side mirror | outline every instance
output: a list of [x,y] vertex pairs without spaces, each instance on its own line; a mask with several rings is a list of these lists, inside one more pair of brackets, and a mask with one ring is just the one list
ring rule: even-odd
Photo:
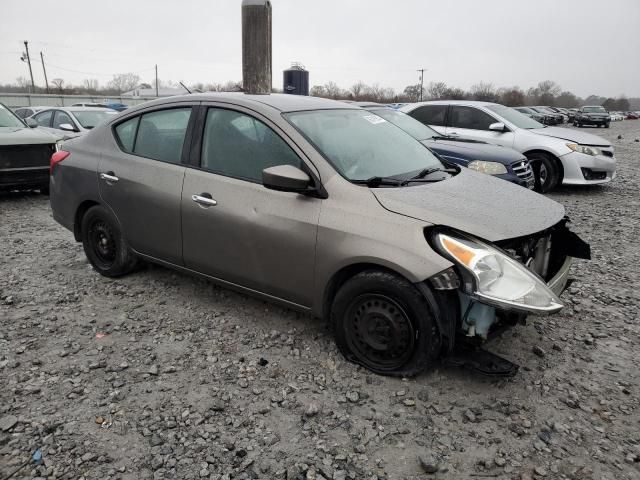
[[286,192],[291,192],[304,193],[308,191],[311,185],[311,178],[304,172],[298,168],[290,165],[280,165],[267,168],[262,171],[262,178],[264,187],[274,190]]
[[32,118],[26,118],[25,121],[26,125],[31,128],[35,128],[38,127],[38,123]]
[[504,123],[498,122],[496,123],[494,123],[489,126],[489,130],[493,131],[504,132],[508,131]]
[[62,130],[67,131],[75,132],[77,130],[71,124],[67,123],[62,123],[64,124],[60,124],[58,128]]

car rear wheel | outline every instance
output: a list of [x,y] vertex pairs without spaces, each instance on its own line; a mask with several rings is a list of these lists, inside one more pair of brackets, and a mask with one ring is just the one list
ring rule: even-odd
[[542,193],[547,193],[557,186],[560,181],[560,172],[555,160],[549,155],[542,153],[532,153],[527,156],[532,166],[535,177],[535,191]]
[[604,126],[606,128],[610,128],[610,123],[605,123]]
[[331,323],[338,348],[348,360],[361,365],[378,374],[394,376],[415,376],[427,367],[439,354],[440,338],[433,312],[435,311],[421,293],[409,282],[401,277],[389,272],[370,270],[358,274],[350,279],[340,288],[333,302],[331,313]]
[[120,229],[117,221],[106,208],[96,205],[88,210],[82,218],[81,227],[81,235],[84,251],[89,261],[95,270],[102,275],[109,277],[116,277],[121,276],[133,270],[137,263],[137,259],[126,243]]

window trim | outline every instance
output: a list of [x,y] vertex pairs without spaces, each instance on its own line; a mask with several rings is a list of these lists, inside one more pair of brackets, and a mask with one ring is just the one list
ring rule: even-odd
[[[111,134],[118,147],[122,153],[136,157],[161,162],[167,164],[181,166],[186,166],[186,160],[189,156],[191,145],[190,139],[193,133],[193,129],[195,122],[195,113],[199,107],[200,103],[185,102],[165,105],[160,105],[140,111],[132,112],[132,114],[110,125]],[[191,109],[191,113],[189,119],[186,130],[179,162],[171,162],[141,155],[134,152],[137,141],[138,132],[142,115],[175,109]],[[138,118],[134,140],[131,153],[124,149],[116,130],[118,126],[134,118]]]

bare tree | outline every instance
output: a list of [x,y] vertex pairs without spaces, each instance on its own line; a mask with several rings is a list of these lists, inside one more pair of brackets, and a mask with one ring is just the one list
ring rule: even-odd
[[112,80],[108,82],[108,86],[113,89],[120,93],[125,92],[131,90],[135,88],[139,85],[140,81],[140,77],[138,75],[131,73],[120,74],[114,75]]
[[430,82],[426,90],[429,98],[434,100],[446,98],[446,94],[448,90],[447,85],[443,82]]
[[498,101],[498,96],[495,89],[494,84],[482,81],[472,86],[470,91],[472,96],[474,100],[492,102]]
[[[417,102],[421,98],[420,91],[420,85],[410,85],[406,87],[403,92],[403,95],[407,101],[413,102]],[[422,97],[424,98],[425,92],[423,88]]]
[[499,89],[497,93],[500,99],[500,103],[509,106],[521,106],[525,104],[525,95],[523,91],[519,87],[515,86],[516,87],[505,88]]
[[334,82],[332,81],[328,81],[324,86],[324,90],[326,97],[330,98],[335,99],[339,98],[343,92],[341,88]]
[[31,84],[29,80],[25,77],[24,76],[20,76],[16,78],[16,82],[17,86],[21,89],[24,89],[25,91],[29,91]]
[[64,90],[64,80],[60,78],[55,78],[51,80],[51,84],[57,89],[60,94],[62,94]]
[[83,82],[83,87],[87,92],[91,93],[95,93],[99,88],[99,83],[97,79],[85,79]]
[[326,93],[324,87],[320,85],[315,85],[317,86],[313,86],[310,90],[310,96],[321,97],[326,97]]
[[359,81],[351,87],[350,91],[352,95],[354,100],[362,100],[363,95],[365,95],[368,89],[368,87],[364,82],[360,81]]

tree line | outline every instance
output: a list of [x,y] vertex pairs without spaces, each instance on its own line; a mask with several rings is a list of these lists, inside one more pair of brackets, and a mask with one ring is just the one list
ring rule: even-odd
[[[545,80],[525,90],[518,86],[506,87],[497,87],[491,83],[482,81],[474,85],[468,90],[450,86],[443,82],[430,82],[425,88],[418,85],[409,85],[401,92],[397,92],[393,88],[383,87],[378,84],[368,85],[361,80],[345,90],[332,80],[324,84],[313,86],[310,91],[311,96],[340,100],[363,101],[382,103],[408,103],[423,100],[474,100],[494,102],[510,106],[543,105],[571,108],[587,105],[603,105],[606,109],[623,111],[640,109],[640,98],[627,98],[623,96],[615,98],[592,95],[582,98],[566,90],[552,80]],[[138,75],[133,73],[116,74],[104,85],[100,85],[97,79],[85,79],[80,85],[74,85],[61,78],[50,79],[49,93],[65,94],[111,96],[118,95],[131,90],[143,88],[155,89],[155,81],[144,83]],[[199,82],[188,85],[190,91],[242,91],[241,81],[229,81],[222,83],[211,82],[207,83]],[[30,80],[19,76],[13,84],[0,85],[0,91],[8,93],[29,93],[31,88]],[[173,87],[180,88],[179,82],[159,80],[159,88]],[[35,93],[46,93],[45,88],[37,87]],[[273,92],[282,92],[276,88]]]
[[536,86],[524,90],[518,86],[508,87],[496,87],[492,83],[482,82],[473,85],[468,91],[457,87],[452,87],[443,82],[431,82],[421,90],[421,85],[409,85],[400,93],[395,91],[391,88],[385,88],[378,85],[369,86],[362,82],[358,82],[348,89],[341,88],[334,82],[328,82],[323,85],[317,85],[311,88],[310,95],[339,100],[366,101],[382,103],[408,103],[422,100],[473,100],[499,103],[509,106],[520,106],[535,105],[558,106],[569,108],[579,107],[583,105],[602,105],[609,110],[617,110],[626,111],[632,109],[640,109],[640,98],[627,99],[624,95],[617,98],[609,98],[597,95],[591,95],[585,98],[580,97],[567,90],[563,90],[556,82],[549,80],[539,82]]

